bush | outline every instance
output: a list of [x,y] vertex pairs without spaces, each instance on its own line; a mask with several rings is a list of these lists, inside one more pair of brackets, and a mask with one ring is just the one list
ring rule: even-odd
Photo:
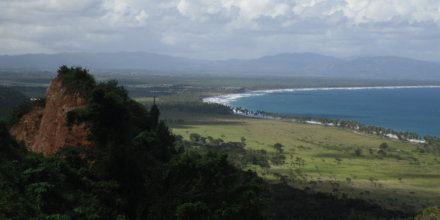
[[379,148],[380,146],[380,149],[385,150],[386,150],[390,147],[389,146],[385,141],[384,143],[380,144]]
[[58,76],[62,79],[63,86],[67,87],[66,93],[79,93],[82,97],[86,97],[91,94],[92,91],[96,84],[94,77],[90,75],[88,70],[80,67],[68,67],[64,65],[59,68],[58,72]]
[[199,134],[195,133],[191,133],[190,136],[190,140],[194,142],[199,142],[201,138],[201,136]]
[[436,220],[440,219],[440,209],[438,207],[432,206],[434,207],[429,207],[422,210],[420,214],[419,214],[414,218],[417,220]]

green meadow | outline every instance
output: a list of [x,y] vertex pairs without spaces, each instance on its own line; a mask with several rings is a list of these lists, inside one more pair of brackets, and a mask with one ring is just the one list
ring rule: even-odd
[[[268,181],[275,182],[284,182],[292,186],[312,191],[329,193],[342,198],[360,198],[385,207],[398,210],[418,210],[424,207],[440,204],[440,156],[428,153],[421,153],[417,150],[421,145],[377,136],[358,133],[354,131],[339,128],[272,120],[250,118],[228,115],[170,112],[164,111],[162,118],[168,121],[173,133],[189,139],[189,134],[196,133],[204,137],[220,138],[227,142],[245,142],[247,150],[264,150],[271,154],[277,153],[273,146],[277,142],[283,145],[284,164],[274,165],[267,169],[256,165],[250,165],[242,169],[252,169]],[[379,147],[386,142],[386,149]]]

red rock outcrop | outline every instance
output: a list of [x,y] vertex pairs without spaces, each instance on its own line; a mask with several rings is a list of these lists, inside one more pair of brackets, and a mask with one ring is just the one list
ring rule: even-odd
[[89,128],[85,124],[71,126],[70,130],[67,125],[66,116],[69,111],[82,107],[85,105],[86,100],[78,94],[66,93],[66,89],[62,84],[62,80],[59,78],[55,78],[51,83],[47,91],[45,108],[37,107],[33,108],[28,114],[24,115],[16,125],[11,128],[10,133],[16,137],[16,139],[24,142],[30,151],[40,152],[46,155],[54,154],[61,148],[65,146],[75,146],[94,147],[93,143],[87,139],[90,132]]

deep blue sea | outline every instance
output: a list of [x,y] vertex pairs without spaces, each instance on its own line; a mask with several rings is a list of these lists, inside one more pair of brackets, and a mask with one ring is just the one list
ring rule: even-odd
[[309,116],[323,118],[350,120],[357,121],[364,124],[378,126],[393,129],[397,131],[406,131],[415,132],[423,136],[428,135],[440,137],[440,88],[377,88],[371,89],[314,90],[302,91],[258,92],[254,94],[243,95],[242,97],[231,99],[226,104],[235,107],[240,107],[255,111],[258,110],[269,112],[294,115],[299,116]]

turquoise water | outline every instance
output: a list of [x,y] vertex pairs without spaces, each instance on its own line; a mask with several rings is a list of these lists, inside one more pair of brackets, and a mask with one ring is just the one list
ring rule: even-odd
[[365,124],[389,128],[399,131],[406,131],[415,132],[421,135],[428,135],[440,137],[440,88],[386,88],[379,89],[366,89],[320,90],[298,91],[283,91],[268,93],[265,92],[229,100],[228,105],[235,107],[240,107],[255,111],[258,110],[269,112],[301,116],[306,116],[335,119],[352,120]]

